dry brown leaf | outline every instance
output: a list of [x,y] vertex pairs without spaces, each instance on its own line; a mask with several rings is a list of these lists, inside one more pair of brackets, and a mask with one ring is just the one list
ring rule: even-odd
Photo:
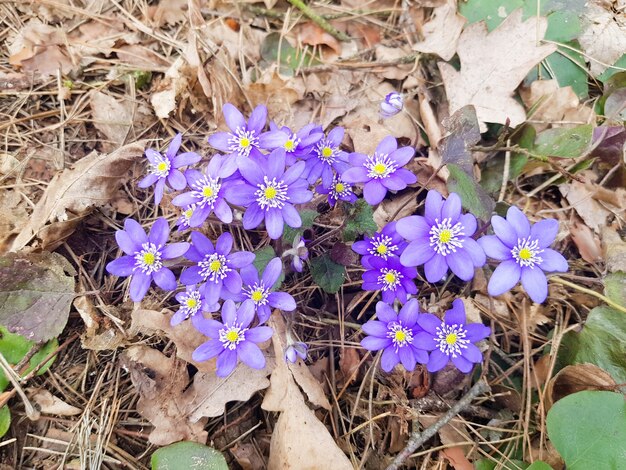
[[40,239],[42,248],[54,249],[64,238],[70,235],[80,219],[88,214],[93,207],[101,207],[117,194],[118,187],[128,179],[128,173],[134,163],[143,155],[145,141],[140,141],[125,146],[110,154],[100,154],[93,152],[80,160],[70,169],[65,170],[60,174],[55,176],[38,202],[27,224],[13,242],[11,247],[13,251],[21,250],[35,238]]
[[40,412],[46,414],[52,414],[60,416],[73,416],[81,414],[82,410],[69,404],[57,397],[51,394],[48,390],[37,388],[29,388],[26,389],[29,399],[37,404]]
[[86,330],[81,336],[81,344],[83,348],[96,351],[110,350],[114,350],[128,342],[122,330],[114,325],[112,320],[98,311],[88,296],[80,296],[75,299],[73,303],[75,309],[77,310],[85,324]]
[[546,411],[549,410],[554,403],[568,395],[585,390],[612,390],[616,387],[616,383],[608,373],[594,364],[585,363],[583,364],[569,365],[564,368],[548,382],[545,392]]
[[605,0],[590,0],[585,4],[586,8],[584,13],[581,17],[582,32],[578,39],[583,50],[591,59],[590,64],[591,72],[596,76],[604,72],[608,65],[612,65],[626,52],[626,17],[623,10],[614,9],[613,2]]
[[615,272],[619,271],[626,272],[626,242],[622,239],[617,231],[612,227],[603,227],[602,232],[602,245],[606,267],[609,272]]
[[207,433],[204,429],[206,418],[193,421],[188,418],[187,406],[189,401],[183,398],[183,393],[189,381],[186,363],[175,358],[170,358],[156,350],[143,345],[130,347],[122,354],[122,364],[129,370],[132,381],[140,396],[137,405],[137,410],[142,416],[150,421],[154,427],[149,436],[149,441],[156,445],[165,445],[182,440],[192,441],[202,443],[206,443]]
[[117,100],[112,96],[102,92],[97,92],[92,95],[90,104],[92,111],[92,117],[94,126],[104,134],[111,143],[117,147],[123,144],[132,125],[133,117],[133,104],[128,99]]
[[177,100],[181,93],[188,87],[191,70],[189,66],[183,58],[179,57],[166,72],[163,81],[160,82],[156,90],[150,98],[150,102],[154,108],[156,116],[164,120],[176,107]]
[[247,87],[246,94],[252,103],[259,104],[265,104],[268,109],[268,114],[274,122],[281,123],[286,123],[291,122],[294,113],[293,104],[304,97],[304,91],[301,81],[290,78],[283,78],[277,72],[277,67],[275,66],[265,70],[259,79]]
[[326,46],[333,50],[336,55],[340,55],[342,51],[342,47],[338,40],[315,23],[311,22],[306,22],[299,26],[297,33],[298,40],[302,43],[313,46],[320,46],[318,45]]
[[[599,234],[600,229],[606,225],[606,221],[611,212],[603,207],[593,196],[598,187],[592,183],[583,183],[574,180],[570,183],[560,185],[559,189],[562,195],[566,198],[567,202],[576,212],[590,229]],[[584,171],[583,175],[594,176]],[[588,182],[590,178],[586,178]]]
[[455,470],[474,470],[474,465],[468,460],[466,456],[466,452],[463,446],[454,446],[444,449],[440,453],[443,457],[447,459]]
[[417,197],[416,199],[414,191],[406,191],[401,194],[391,198],[387,198],[382,201],[374,211],[373,216],[373,220],[381,230],[388,223],[393,219],[396,220],[414,214],[418,206]]
[[265,470],[264,457],[259,452],[253,443],[237,442],[234,446],[229,449],[229,451],[243,470]]
[[522,22],[522,10],[518,9],[506,18],[496,29],[489,33],[484,22],[475,23],[466,27],[459,39],[457,50],[461,64],[461,71],[456,71],[452,65],[440,61],[439,66],[450,106],[451,114],[466,105],[471,104],[475,106],[482,133],[486,130],[485,122],[505,124],[509,119],[512,127],[525,121],[526,117],[524,109],[512,96],[515,90],[530,70],[556,49],[556,45],[538,45],[538,41],[542,39],[547,28],[547,20],[543,17],[532,17]]
[[433,53],[439,55],[443,60],[448,61],[455,55],[458,40],[466,20],[463,16],[457,13],[457,0],[447,0],[444,4],[438,7],[434,8],[432,16],[430,20],[422,28],[423,41],[417,43],[413,45],[413,50],[426,53]]
[[0,191],[0,205],[3,209],[0,213],[0,252],[3,253],[7,251],[11,245],[13,239],[16,235],[17,231],[27,223],[28,217],[26,198],[21,195],[19,191],[6,190]]
[[188,0],[161,0],[156,7],[152,16],[152,20],[159,26],[162,26],[166,24],[173,25],[185,21],[187,17]]
[[343,385],[344,387],[355,381],[359,377],[360,357],[356,348],[348,347],[343,347],[340,351],[340,357],[339,364],[343,379]]
[[594,263],[602,259],[602,252],[600,240],[586,224],[575,222],[569,225],[570,229],[570,235],[574,243],[578,249],[581,256],[584,260],[590,263]]
[[125,44],[116,48],[116,53],[121,65],[127,66],[144,71],[160,72],[162,73],[167,71],[171,65],[171,64],[152,50],[145,46],[140,44]]
[[[398,80],[403,80],[413,72],[414,68],[413,64],[397,64],[399,65],[385,66],[374,69],[371,71],[387,79]],[[381,62],[387,62],[399,60],[411,53],[410,50],[399,47],[391,47],[378,44],[375,48],[376,61]]]

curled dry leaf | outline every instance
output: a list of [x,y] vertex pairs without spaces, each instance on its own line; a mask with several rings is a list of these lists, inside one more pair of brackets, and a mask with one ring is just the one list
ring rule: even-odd
[[127,99],[117,100],[112,96],[102,92],[97,92],[92,95],[90,103],[92,111],[92,117],[94,126],[104,134],[109,141],[117,147],[123,144],[132,125],[133,117],[133,104]]
[[26,390],[29,399],[37,404],[41,413],[48,414],[52,414],[60,416],[74,416],[82,413],[82,409],[70,405],[59,398],[51,394],[48,390],[35,388],[29,388]]
[[590,263],[594,263],[602,259],[602,252],[600,240],[587,225],[576,221],[570,225],[570,233],[572,240],[578,249],[581,256],[584,260]]
[[23,248],[35,239],[39,239],[39,245],[43,248],[53,249],[72,233],[78,222],[90,212],[93,207],[101,207],[108,203],[117,193],[118,188],[128,179],[130,167],[144,154],[145,142],[141,141],[124,146],[109,154],[101,154],[93,152],[80,160],[71,169],[67,169],[53,178],[35,207],[27,224],[23,227],[11,246],[11,250],[16,251]]
[[113,320],[99,312],[88,296],[80,296],[75,299],[73,305],[78,312],[85,324],[86,330],[81,336],[81,344],[84,349],[97,351],[110,350],[114,350],[127,343],[127,339],[124,334],[123,330],[112,323],[118,319]]
[[342,47],[339,41],[315,23],[311,22],[306,22],[298,27],[297,35],[299,42],[313,46],[317,46],[319,45],[326,46],[333,50],[335,54],[340,55],[342,51]]
[[578,39],[583,50],[590,58],[595,59],[590,61],[591,72],[595,75],[599,75],[610,65],[614,64],[624,53],[626,49],[626,18],[623,12],[623,3],[620,12],[619,2],[616,3],[617,10],[613,8],[613,3],[602,0],[592,0],[585,4],[586,8],[584,13],[581,17],[582,21],[582,33]]
[[563,184],[559,186],[560,192],[566,199],[569,206],[573,207],[576,212],[590,229],[597,233],[606,225],[606,221],[611,212],[605,208],[593,197],[598,187],[592,183],[587,182],[583,183],[574,180],[570,183]]
[[626,243],[615,229],[611,227],[603,227],[602,232],[602,245],[604,253],[604,257],[606,264],[607,271],[614,273],[619,271],[626,272]]
[[162,119],[167,118],[172,111],[176,108],[177,99],[188,86],[191,73],[191,69],[183,58],[179,57],[166,72],[164,77],[149,100],[154,108],[156,116]]
[[549,381],[545,391],[546,402],[546,411],[549,410],[554,403],[568,395],[586,390],[615,390],[616,384],[610,374],[594,364],[585,363],[583,364],[569,365],[564,368]]
[[292,78],[284,78],[277,73],[277,66],[273,66],[264,71],[259,79],[247,87],[247,97],[254,103],[265,103],[268,109],[268,113],[276,123],[284,123],[291,122],[295,111],[292,105],[304,97],[304,90],[301,82]]
[[438,63],[442,76],[450,107],[450,114],[469,104],[475,105],[482,132],[486,130],[485,122],[505,124],[509,119],[512,127],[525,121],[526,117],[524,109],[512,96],[515,90],[530,70],[545,58],[556,50],[555,44],[539,45],[539,41],[543,38],[547,28],[547,20],[543,17],[532,17],[522,22],[522,10],[518,9],[506,18],[496,29],[489,33],[483,21],[467,26],[459,38],[457,50],[461,64],[460,72],[451,65],[443,62]]
[[457,42],[466,21],[464,17],[457,13],[457,0],[447,0],[443,5],[434,8],[431,19],[422,28],[423,40],[413,45],[413,50],[426,53],[433,53],[439,55],[443,60],[448,61],[453,57],[456,51]]

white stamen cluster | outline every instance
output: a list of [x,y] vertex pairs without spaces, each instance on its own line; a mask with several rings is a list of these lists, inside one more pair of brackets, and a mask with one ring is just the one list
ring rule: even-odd
[[193,214],[197,207],[197,204],[192,204],[184,209],[179,220],[179,225],[190,227],[190,220],[193,215]]
[[457,248],[462,248],[464,240],[464,226],[459,222],[452,226],[450,218],[444,218],[440,223],[438,219],[435,219],[435,223],[430,230],[429,244],[439,255],[446,256],[452,252],[456,252]]
[[346,197],[352,195],[352,190],[350,185],[344,182],[336,176],[334,176],[331,188],[330,189],[330,194],[333,199],[338,200],[342,197]]
[[436,329],[437,336],[434,340],[439,342],[439,350],[446,355],[455,358],[462,354],[461,349],[466,349],[470,341],[465,339],[467,332],[463,325],[456,325],[458,324],[448,325],[442,322],[442,325]]
[[257,202],[264,211],[267,208],[277,208],[281,209],[289,199],[287,195],[288,186],[281,180],[279,181],[275,178],[270,179],[266,176],[264,176],[264,182],[256,186],[260,189],[255,190],[255,196],[257,196]]
[[161,247],[149,242],[147,242],[142,244],[142,249],[134,254],[135,262],[135,269],[139,269],[145,274],[149,275],[160,270],[163,266],[162,261]]
[[296,134],[292,134],[285,143],[283,147],[287,153],[294,153],[297,148],[301,141],[302,140],[298,138]]
[[393,269],[387,268],[381,268],[381,273],[378,278],[378,282],[382,284],[382,291],[394,290],[401,284],[401,280],[404,276],[398,271]]
[[248,130],[244,127],[238,127],[229,139],[229,152],[236,153],[241,156],[248,157],[253,147],[258,147],[259,143],[259,140],[254,130]]
[[377,256],[385,260],[394,254],[393,252],[398,250],[398,246],[393,244],[392,243],[392,238],[383,234],[372,237],[370,242],[372,246],[366,250],[372,255]]
[[219,331],[219,341],[223,344],[224,349],[235,350],[240,342],[245,341],[245,333],[249,328],[242,328],[242,325],[236,323],[230,326],[227,325]]
[[215,203],[218,198],[221,187],[221,183],[219,182],[219,178],[214,178],[207,175],[204,175],[191,185],[193,195],[202,201],[199,204],[213,208]]
[[375,153],[368,157],[364,165],[368,170],[368,177],[378,179],[384,179],[396,171],[398,165],[386,154],[381,154]]
[[156,175],[160,178],[164,178],[168,176],[170,172],[171,168],[171,163],[169,159],[165,156],[159,154],[158,158],[156,163],[151,163],[149,166],[149,172]]
[[413,332],[411,328],[404,327],[401,323],[395,323],[395,322],[387,326],[389,327],[387,334],[387,337],[391,339],[397,353],[399,348],[413,343]]
[[539,243],[537,239],[531,240],[531,236],[518,239],[516,244],[511,251],[511,254],[517,263],[522,267],[530,267],[532,270],[536,265],[540,265],[543,261],[542,257],[538,256],[545,250],[539,248]]
[[185,319],[187,319],[192,315],[196,314],[201,309],[202,305],[201,295],[198,290],[193,290],[185,293],[181,296],[180,303],[181,305],[180,309],[185,315]]
[[335,147],[329,142],[325,139],[322,139],[317,145],[315,152],[318,158],[322,161],[330,165],[330,164],[334,163],[337,158],[338,152],[339,151],[338,147]]
[[244,286],[243,290],[246,296],[253,301],[256,306],[262,306],[268,304],[269,289],[265,287],[263,281],[255,282],[253,286]]
[[217,253],[212,253],[214,254],[206,255],[204,260],[197,263],[200,268],[199,274],[206,280],[212,282],[216,282],[225,278],[228,272],[232,271],[225,256]]

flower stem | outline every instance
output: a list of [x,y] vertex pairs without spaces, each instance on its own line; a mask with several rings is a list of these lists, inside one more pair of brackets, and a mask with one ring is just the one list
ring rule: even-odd
[[316,13],[308,6],[301,0],[288,0],[288,2],[298,9],[306,16],[315,23],[321,28],[333,36],[337,39],[344,42],[351,40],[349,36],[342,32],[336,29],[327,21],[321,16]]
[[622,313],[626,313],[626,307],[623,306],[613,301],[607,297],[597,292],[578,285],[565,280],[555,276],[548,278],[552,281],[579,291],[593,296],[601,300],[610,306],[622,312]]

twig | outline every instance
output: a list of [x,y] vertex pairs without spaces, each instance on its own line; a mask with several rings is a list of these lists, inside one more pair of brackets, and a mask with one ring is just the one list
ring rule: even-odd
[[578,291],[595,297],[599,299],[617,310],[621,311],[622,313],[626,313],[626,307],[623,306],[613,301],[609,298],[595,291],[588,289],[555,276],[552,276],[548,279],[551,281],[571,288]]
[[23,401],[25,409],[25,412],[29,419],[33,420],[33,421],[37,419],[38,415],[37,411],[36,411],[23,390],[20,385],[20,378],[15,372],[2,353],[0,353],[0,367],[4,372],[4,374],[11,383],[13,385],[14,389]]
[[340,41],[347,42],[352,39],[344,33],[337,30],[327,21],[321,16],[313,11],[311,8],[304,4],[302,0],[288,0],[288,2],[298,9],[306,16],[324,30]]
[[490,391],[490,387],[484,379],[481,379],[445,414],[435,423],[420,433],[416,431],[412,433],[406,446],[396,457],[392,463],[388,466],[386,470],[397,470],[412,453],[432,437],[445,425],[463,410],[471,404],[471,401],[479,395]]

